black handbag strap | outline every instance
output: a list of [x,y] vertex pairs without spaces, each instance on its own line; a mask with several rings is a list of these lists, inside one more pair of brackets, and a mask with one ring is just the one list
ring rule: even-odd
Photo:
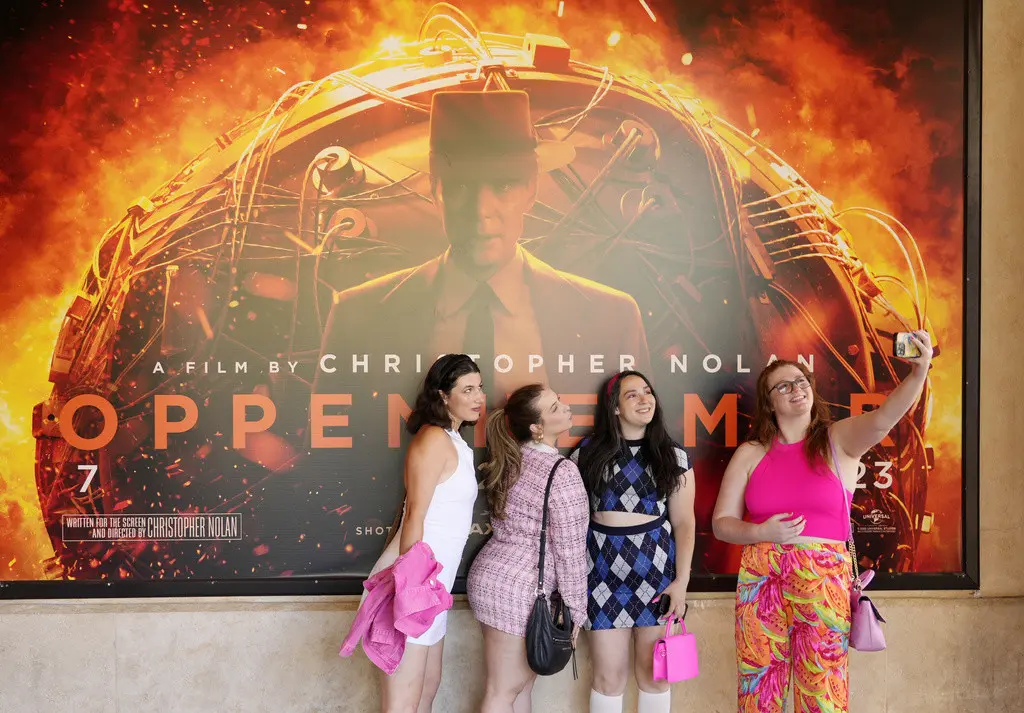
[[538,577],[537,594],[540,595],[543,591],[546,536],[548,520],[548,509],[549,499],[554,477],[561,462],[567,460],[563,457],[559,457],[553,465],[548,478],[545,491],[544,502],[542,513],[542,522],[540,534],[540,548],[538,568]]

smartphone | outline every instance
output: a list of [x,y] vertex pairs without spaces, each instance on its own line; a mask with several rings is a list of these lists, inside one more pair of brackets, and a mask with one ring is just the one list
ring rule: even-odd
[[[671,598],[668,596],[663,594],[658,602],[658,618],[663,619],[668,613],[671,607]],[[689,602],[684,605],[684,612],[683,617],[685,620],[686,613],[688,613]]]
[[667,615],[671,606],[671,600],[669,596],[662,594],[658,602],[658,618],[661,619]]
[[902,358],[913,358],[921,356],[921,352],[917,346],[912,340],[912,334],[908,332],[899,332],[894,335],[893,344],[893,352],[894,356]]

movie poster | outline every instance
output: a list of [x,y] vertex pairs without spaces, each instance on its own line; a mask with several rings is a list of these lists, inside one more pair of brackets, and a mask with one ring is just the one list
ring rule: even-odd
[[[295,1],[116,3],[20,4],[7,9],[0,212],[4,257],[0,268],[0,581],[132,581],[351,578],[356,592],[380,552],[403,498],[404,425],[424,374],[440,353],[471,352],[482,366],[491,409],[520,384],[547,382],[573,406],[577,424],[559,445],[569,450],[586,432],[598,385],[618,369],[637,368],[652,377],[673,436],[690,452],[696,473],[698,530],[694,586],[737,571],[739,550],[714,540],[710,519],[725,464],[748,431],[756,373],[776,357],[806,363],[837,418],[874,408],[908,371],[893,355],[893,333],[927,327],[938,348],[925,395],[887,439],[864,458],[852,513],[862,563],[896,575],[963,571],[964,46],[966,9],[960,0],[544,1],[489,3]],[[468,554],[480,548],[490,529],[481,495]],[[483,458],[483,428],[464,432]]]

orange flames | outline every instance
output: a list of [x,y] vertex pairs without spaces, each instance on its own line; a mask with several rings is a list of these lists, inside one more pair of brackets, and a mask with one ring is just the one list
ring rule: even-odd
[[[124,0],[104,25],[64,28],[76,38],[78,51],[66,61],[58,57],[43,98],[67,89],[63,100],[26,110],[15,141],[20,169],[0,197],[0,229],[7,254],[0,283],[0,552],[0,580],[44,577],[40,562],[53,554],[41,524],[33,474],[32,406],[47,397],[49,359],[60,322],[100,237],[136,197],[150,193],[226,129],[269,105],[294,82],[320,77],[416,38],[420,20],[433,3],[426,0],[353,4],[342,0],[318,4],[314,14],[308,0],[280,10],[168,10],[165,16],[135,0]],[[960,86],[950,86],[945,107],[912,102],[921,57],[908,55],[887,72],[875,68],[801,1],[776,2],[741,19],[714,20],[685,40],[673,30],[674,20],[658,3],[551,1],[503,5],[478,0],[456,3],[484,30],[518,35],[528,31],[562,36],[573,48],[575,58],[681,86],[727,120],[752,132],[841,208],[864,204],[896,214],[915,234],[931,272],[929,314],[945,355],[935,374],[936,419],[928,435],[936,447],[937,466],[929,504],[944,522],[959,524],[961,296]],[[858,253],[879,273],[906,274],[902,256],[877,228],[851,220]],[[951,539],[937,552],[921,552],[918,565],[939,570],[959,567],[958,547]],[[17,105],[5,111],[18,117]]]

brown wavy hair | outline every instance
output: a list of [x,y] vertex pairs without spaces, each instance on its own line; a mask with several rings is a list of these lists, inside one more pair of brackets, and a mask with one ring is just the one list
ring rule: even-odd
[[792,366],[799,370],[810,383],[813,402],[810,425],[805,436],[805,453],[809,463],[813,466],[819,459],[827,465],[829,461],[829,429],[832,419],[829,407],[817,392],[813,374],[802,363],[780,359],[766,367],[758,377],[756,391],[756,405],[749,440],[770,449],[779,434],[779,429],[776,417],[772,408],[769,378],[776,371],[786,366]]
[[486,490],[491,516],[498,519],[505,519],[508,493],[517,481],[522,463],[521,445],[532,440],[531,426],[540,422],[541,416],[536,401],[546,388],[541,384],[531,384],[519,388],[510,395],[504,408],[497,409],[488,416],[486,427],[486,438],[488,450],[488,460],[479,467],[485,473],[484,484]]

